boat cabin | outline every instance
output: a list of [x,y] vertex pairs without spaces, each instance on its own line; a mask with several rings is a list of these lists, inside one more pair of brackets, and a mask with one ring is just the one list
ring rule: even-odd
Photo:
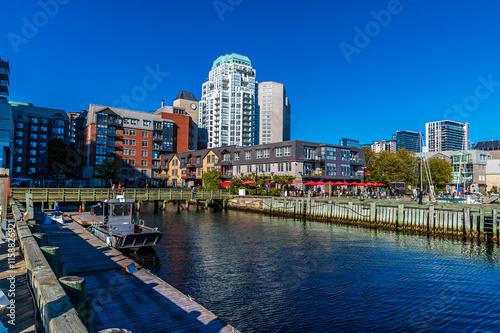
[[103,225],[109,228],[110,232],[117,233],[127,234],[134,233],[134,225],[132,221],[133,204],[136,202],[132,199],[126,199],[125,196],[117,196],[117,199],[108,199],[104,201],[103,214]]

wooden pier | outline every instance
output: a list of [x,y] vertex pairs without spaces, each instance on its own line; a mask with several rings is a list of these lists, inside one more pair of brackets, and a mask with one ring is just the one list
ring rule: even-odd
[[127,188],[113,191],[108,188],[11,188],[11,198],[24,202],[27,193],[32,194],[33,202],[45,202],[51,210],[54,201],[60,203],[66,202],[82,204],[84,210],[87,203],[101,202],[104,200],[113,198],[117,195],[124,195],[130,199],[134,199],[139,207],[144,202],[159,202],[164,206],[167,202],[176,201],[180,202],[199,201],[203,201],[207,203],[211,201],[223,201],[230,198],[230,194],[228,190],[199,190],[195,191],[187,189],[160,189],[162,188],[147,189]]
[[[80,225],[66,217],[63,224],[40,225],[42,233],[47,234],[49,245],[59,248],[62,271],[64,276],[77,276],[85,279],[87,302],[91,309],[88,316],[92,323],[90,332],[113,328],[126,329],[133,332],[239,332],[206,309],[120,252],[107,246],[104,242],[93,236]],[[133,267],[137,271],[130,273],[125,269]]]
[[229,202],[229,207],[247,209],[264,212],[274,215],[288,216],[309,219],[356,224],[376,228],[382,228],[407,232],[415,232],[438,235],[446,235],[462,237],[484,241],[499,241],[499,223],[500,217],[495,207],[482,205],[436,204],[429,203],[421,205],[403,201],[373,200],[365,201],[349,199],[332,199],[331,200],[306,198],[268,197],[234,197]]
[[[8,331],[13,333],[20,332],[35,332],[35,310],[34,301],[27,284],[27,269],[26,264],[23,258],[20,254],[19,247],[16,243],[16,237],[8,239],[0,245],[0,288],[8,298],[15,301],[13,311],[15,315],[14,321],[8,316],[11,312],[9,308],[2,308],[0,311],[0,320]],[[8,214],[7,217],[11,224],[13,220],[12,214]],[[9,246],[9,243],[16,244],[15,246]],[[14,288],[12,288],[11,282],[14,282]],[[12,253],[10,257],[8,253]]]

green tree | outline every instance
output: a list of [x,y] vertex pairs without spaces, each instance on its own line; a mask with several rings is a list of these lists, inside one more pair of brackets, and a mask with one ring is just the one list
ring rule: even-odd
[[412,184],[415,178],[418,164],[418,158],[414,152],[406,150],[405,148],[400,149],[402,150],[397,151],[396,155],[397,155],[400,161],[400,166],[401,168],[399,174],[399,179],[407,184]]
[[[450,164],[444,160],[437,158],[429,159],[428,163],[433,183],[437,188],[443,188],[450,183],[452,175],[452,168]],[[424,177],[427,179],[427,176]]]
[[100,165],[96,166],[95,171],[95,178],[105,180],[105,183],[110,185],[118,183],[120,180],[120,175],[121,169],[113,158],[107,157]]
[[206,189],[217,189],[222,179],[222,173],[216,170],[212,170],[203,174],[203,188]]
[[48,157],[47,162],[47,170],[49,174],[53,174],[59,176],[66,176],[72,174],[73,169],[68,166],[68,158],[70,150],[68,146],[63,139],[58,138],[54,138],[47,142],[47,153]]

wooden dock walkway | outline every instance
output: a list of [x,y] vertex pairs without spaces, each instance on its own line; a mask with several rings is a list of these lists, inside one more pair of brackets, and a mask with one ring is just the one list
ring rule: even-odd
[[79,276],[85,278],[86,282],[87,295],[92,298],[95,317],[94,321],[96,331],[111,328],[121,328],[135,332],[239,332],[232,327],[167,283],[135,263],[137,270],[133,275],[126,273],[125,267],[134,262],[117,250],[106,246],[104,242],[93,236],[81,226],[67,217],[64,224],[46,225],[42,226],[43,232],[48,234],[50,245],[59,246],[61,254],[61,261],[65,263],[67,275]]
[[[10,309],[4,309],[0,310],[0,320],[10,333],[25,332],[35,332],[35,315],[33,299],[29,291],[27,283],[27,270],[25,262],[19,252],[19,247],[17,242],[15,248],[15,259],[12,268],[12,259],[9,263],[9,241],[0,244],[0,288],[7,297],[11,289],[9,277],[15,276],[15,296],[7,298],[15,300],[15,326],[8,322],[12,319],[7,316],[10,312]],[[13,221],[13,216],[9,213],[7,217],[8,221]]]

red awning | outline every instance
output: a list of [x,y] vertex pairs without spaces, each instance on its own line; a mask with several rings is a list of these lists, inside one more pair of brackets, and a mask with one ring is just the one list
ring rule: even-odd
[[297,184],[302,183],[302,181],[296,180],[292,182],[294,183],[292,184]]
[[254,180],[250,180],[243,182],[243,184],[254,184],[257,182]]
[[220,184],[221,186],[226,187],[230,186],[231,184],[231,182],[229,181],[221,181]]
[[318,185],[325,185],[325,183],[321,181],[319,181],[315,184]]
[[317,183],[312,181],[310,181],[306,183],[303,184],[305,185],[312,186],[317,185]]

